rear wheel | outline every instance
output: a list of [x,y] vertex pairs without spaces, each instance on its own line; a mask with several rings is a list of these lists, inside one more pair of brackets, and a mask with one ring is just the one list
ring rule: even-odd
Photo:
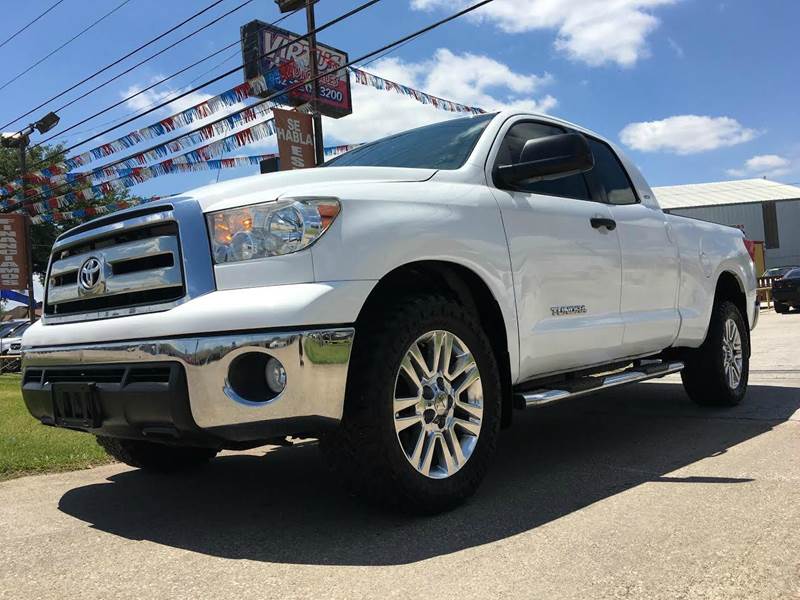
[[774,301],[774,306],[776,313],[782,314],[790,312],[789,311],[789,305],[783,303],[775,302]]
[[474,493],[487,470],[494,452],[499,431],[501,394],[499,372],[489,341],[476,316],[453,301],[438,295],[422,295],[399,301],[382,314],[391,316],[373,320],[359,326],[348,382],[345,412],[340,428],[321,442],[330,463],[349,489],[372,502],[413,513],[436,513],[453,507]]
[[148,470],[164,472],[173,472],[190,468],[207,462],[216,456],[218,451],[212,448],[173,446],[140,440],[131,440],[97,436],[97,442],[110,455],[117,460],[131,466]]
[[682,379],[686,390],[691,399],[697,404],[711,406],[733,406],[739,404],[746,394],[749,375],[749,360],[750,350],[745,321],[736,305],[727,300],[715,305],[706,339],[702,346],[686,357],[686,366],[682,373]]

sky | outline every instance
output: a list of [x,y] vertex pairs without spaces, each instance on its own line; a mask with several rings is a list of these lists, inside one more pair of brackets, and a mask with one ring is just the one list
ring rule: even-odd
[[[800,20],[800,2],[777,0],[497,0],[472,14],[417,39],[366,67],[368,71],[447,99],[492,110],[511,107],[554,115],[593,129],[618,144],[642,170],[652,185],[668,185],[765,176],[782,182],[800,182],[800,82],[797,77],[797,24]],[[119,10],[47,60],[0,91],[0,123],[5,123],[208,5],[212,0],[128,0]],[[238,39],[240,26],[254,18],[269,22],[280,16],[273,0],[255,0],[238,12],[63,111],[58,131]],[[475,0],[383,0],[375,6],[321,34],[320,41],[348,51],[353,59],[470,4]],[[326,145],[356,143],[454,116],[397,95],[353,84],[354,115],[324,123]],[[123,0],[65,0],[30,28],[0,48],[0,86]],[[240,53],[234,48],[57,139],[72,145],[124,117],[241,63]],[[213,182],[256,173],[255,168],[164,176],[136,186],[131,192],[143,196],[172,194]],[[242,82],[241,72],[75,150],[82,151],[148,124]],[[33,0],[23,3],[1,1],[0,42],[52,4],[53,0]],[[242,0],[227,0],[93,82],[97,83],[238,5]],[[317,6],[318,25],[358,5],[358,0],[320,0]],[[275,151],[273,139],[234,152],[235,156]],[[295,32],[305,32],[304,15],[295,15],[280,25]],[[36,117],[85,91],[85,86],[35,112]]]

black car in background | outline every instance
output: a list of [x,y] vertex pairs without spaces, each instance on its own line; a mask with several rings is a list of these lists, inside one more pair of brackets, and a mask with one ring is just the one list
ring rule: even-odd
[[788,312],[790,308],[800,309],[800,268],[796,268],[783,275],[781,279],[775,280],[772,285],[772,296],[776,313],[784,313]]

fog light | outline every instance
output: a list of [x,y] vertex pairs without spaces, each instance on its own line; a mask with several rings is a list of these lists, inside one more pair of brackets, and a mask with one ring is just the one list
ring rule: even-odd
[[270,358],[267,362],[265,369],[265,373],[267,384],[271,391],[276,394],[280,394],[285,389],[287,380],[286,372],[282,364],[276,358]]

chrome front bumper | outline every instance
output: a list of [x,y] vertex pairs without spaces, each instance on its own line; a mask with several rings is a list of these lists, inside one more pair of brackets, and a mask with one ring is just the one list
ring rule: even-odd
[[[117,365],[143,365],[149,363],[179,363],[184,368],[191,416],[199,429],[215,431],[237,428],[241,431],[258,431],[258,423],[277,421],[289,424],[310,419],[338,422],[342,417],[347,373],[354,335],[353,327],[292,331],[244,332],[196,337],[132,341],[83,345],[23,348],[23,372],[32,368],[43,372],[35,392],[41,394],[49,391],[47,379],[48,369]],[[243,401],[231,390],[227,380],[229,367],[235,358],[247,352],[263,353],[276,358],[284,365],[287,377],[286,387],[282,393],[267,402],[259,403]],[[22,394],[27,397],[30,378],[25,377]]]

